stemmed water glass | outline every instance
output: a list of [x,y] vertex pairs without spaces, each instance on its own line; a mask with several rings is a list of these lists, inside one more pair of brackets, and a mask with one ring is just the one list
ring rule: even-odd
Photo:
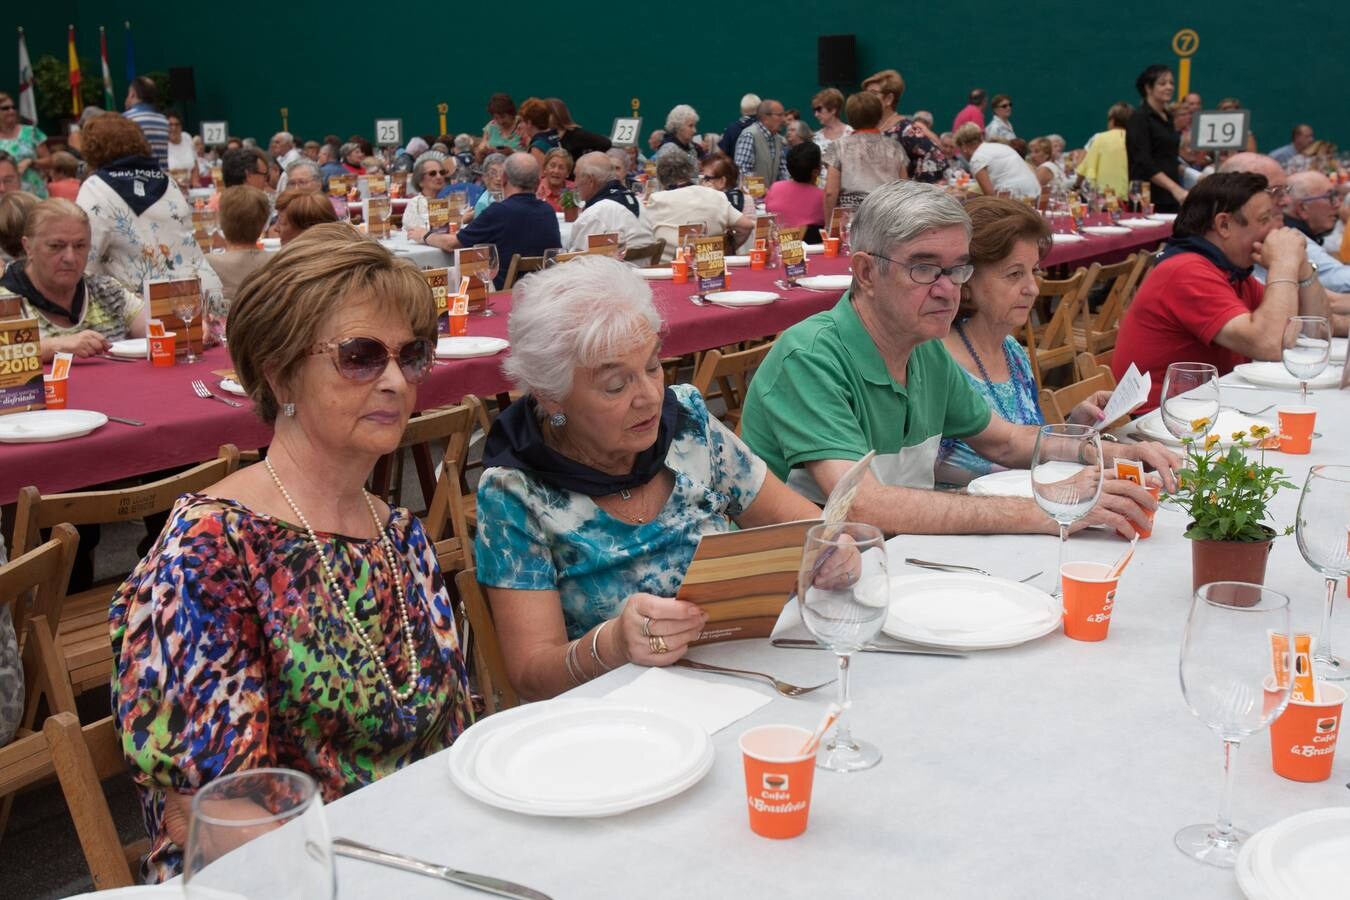
[[1201,441],[1209,430],[1215,425],[1221,405],[1221,399],[1217,368],[1212,364],[1182,362],[1170,364],[1167,369],[1160,397],[1160,412],[1164,425],[1171,434],[1179,440]]
[[1307,383],[1322,373],[1329,363],[1332,333],[1329,321],[1322,316],[1294,316],[1289,318],[1284,328],[1282,348],[1282,360],[1285,368],[1291,376],[1299,380],[1301,392],[1301,403],[1307,405]]
[[308,775],[287,769],[265,768],[235,772],[212,781],[194,795],[183,872],[186,900],[215,900],[223,896],[245,900],[332,900],[336,895],[336,883],[330,839],[317,786]]
[[191,337],[191,324],[196,316],[199,307],[205,307],[209,302],[209,294],[204,288],[199,294],[185,294],[175,297],[173,309],[176,316],[182,321],[184,328],[183,340],[187,348],[186,364],[194,364],[199,360],[194,352]]
[[496,244],[478,245],[487,249],[487,258],[483,267],[476,273],[484,286],[486,294],[482,316],[487,317],[496,316],[495,312],[491,308],[491,294],[493,287],[493,283],[500,269],[500,258]]
[[[1233,868],[1242,845],[1251,833],[1234,827],[1230,816],[1234,761],[1242,739],[1264,729],[1285,710],[1289,699],[1290,679],[1280,688],[1267,679],[1271,669],[1271,635],[1281,635],[1291,647],[1289,597],[1258,585],[1235,582],[1218,582],[1204,585],[1196,591],[1184,631],[1180,655],[1180,679],[1183,696],[1190,710],[1223,740],[1225,778],[1217,822],[1185,827],[1174,836],[1177,847],[1190,857],[1218,867]],[[1288,671],[1292,671],[1292,659],[1285,660]]]
[[1031,463],[1032,492],[1036,503],[1059,525],[1059,546],[1055,596],[1060,596],[1064,548],[1069,527],[1087,514],[1096,504],[1101,492],[1104,477],[1100,435],[1093,427],[1081,425],[1060,424],[1042,426],[1039,431]]
[[845,718],[850,707],[849,673],[852,654],[860,650],[879,633],[889,608],[889,583],[884,536],[878,528],[866,524],[844,523],[814,526],[807,532],[798,582],[798,598],[802,619],[809,633],[839,656],[838,703],[841,710],[832,738],[822,746],[816,766],[832,771],[849,772],[874,767],[881,759],[881,752],[875,745],[853,738]]
[[1326,579],[1326,599],[1319,636],[1313,658],[1318,676],[1329,680],[1340,681],[1350,679],[1350,661],[1336,657],[1332,652],[1331,620],[1338,579],[1350,574],[1350,465],[1316,465],[1311,468],[1302,491],[1297,514],[1296,535],[1299,548],[1306,562]]
[[558,258],[564,251],[560,248],[549,248],[543,251],[542,260],[542,268],[547,269],[552,268],[558,264]]

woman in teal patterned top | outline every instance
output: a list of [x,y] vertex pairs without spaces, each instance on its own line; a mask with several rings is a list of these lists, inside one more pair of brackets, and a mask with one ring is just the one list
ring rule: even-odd
[[[1021,331],[1040,292],[1036,277],[1040,261],[1051,245],[1050,230],[1040,215],[1016,200],[979,196],[965,206],[972,223],[970,254],[976,272],[962,288],[961,306],[951,330],[944,339],[945,346],[973,384],[986,398],[994,412],[1015,424],[1042,424],[1044,420],[1039,404],[1039,395],[1027,353],[1012,335]],[[1002,468],[980,455],[962,440],[943,440],[936,468],[936,481],[947,486],[960,486]],[[1102,390],[1075,407],[1068,420],[1082,425],[1099,422],[1110,393]]]
[[631,267],[604,257],[585,257],[528,277],[515,291],[509,328],[512,348],[504,370],[526,394],[498,417],[485,445],[485,472],[479,486],[476,555],[479,580],[487,587],[511,682],[522,695],[534,699],[553,696],[624,662],[664,666],[681,657],[707,618],[698,605],[673,599],[702,534],[820,516],[818,509],[781,483],[739,438],[712,416],[697,391],[687,385],[665,388],[660,360],[661,321],[646,283]]

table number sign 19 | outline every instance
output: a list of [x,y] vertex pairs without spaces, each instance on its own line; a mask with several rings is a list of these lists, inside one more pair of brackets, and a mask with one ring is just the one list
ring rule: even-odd
[[1246,148],[1250,126],[1250,110],[1216,111],[1197,112],[1193,120],[1191,136],[1192,148],[1199,150],[1241,150]]
[[0,322],[0,414],[44,408],[44,390],[38,326],[37,319],[13,319]]

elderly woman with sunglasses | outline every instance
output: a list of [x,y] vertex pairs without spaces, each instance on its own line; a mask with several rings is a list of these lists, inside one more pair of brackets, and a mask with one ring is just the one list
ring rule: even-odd
[[687,384],[666,388],[660,359],[662,323],[647,284],[632,268],[609,258],[587,256],[528,277],[516,289],[509,326],[512,351],[503,368],[525,394],[497,418],[484,447],[485,470],[478,489],[477,572],[488,593],[510,680],[521,694],[532,699],[551,697],[626,662],[662,667],[680,658],[706,622],[700,606],[673,598],[702,534],[819,516],[819,509],[788,489],[735,435],[712,416],[699,393]]
[[396,448],[416,402],[416,389],[433,365],[436,329],[433,299],[419,271],[343,223],[313,227],[245,281],[230,314],[228,337],[234,366],[260,417],[276,428],[266,459],[178,502],[155,546],[114,595],[110,617],[115,663],[114,712],[153,844],[142,869],[157,881],[180,869],[192,794],[219,776],[242,769],[277,766],[303,771],[315,779],[328,802],[448,746],[471,720],[466,673],[450,599],[425,532],[407,509],[390,508],[363,489],[376,460]]
[[[402,223],[411,240],[420,240],[428,228],[428,202],[435,198],[444,187],[453,170],[447,166],[447,161],[438,153],[428,152],[421,155],[414,166],[410,178],[413,190],[403,211]],[[415,231],[417,236],[412,236]]]

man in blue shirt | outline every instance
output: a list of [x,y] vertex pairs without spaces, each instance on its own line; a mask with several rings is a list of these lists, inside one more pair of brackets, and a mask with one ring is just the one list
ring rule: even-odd
[[124,117],[134,122],[141,129],[162,169],[168,171],[168,152],[169,126],[167,118],[156,109],[158,90],[153,80],[145,76],[137,76],[129,86],[124,104]]
[[1305,123],[1300,123],[1293,128],[1291,136],[1291,143],[1275,149],[1270,152],[1269,156],[1282,166],[1287,165],[1293,157],[1300,154],[1314,142],[1314,132],[1311,126]]
[[540,178],[540,166],[530,153],[517,152],[510,155],[505,163],[503,200],[489,206],[472,222],[454,234],[428,234],[422,237],[423,242],[448,252],[463,247],[492,244],[497,246],[501,266],[494,283],[499,290],[503,285],[510,261],[516,253],[523,257],[542,256],[545,250],[562,246],[556,214],[551,206],[535,196]]

